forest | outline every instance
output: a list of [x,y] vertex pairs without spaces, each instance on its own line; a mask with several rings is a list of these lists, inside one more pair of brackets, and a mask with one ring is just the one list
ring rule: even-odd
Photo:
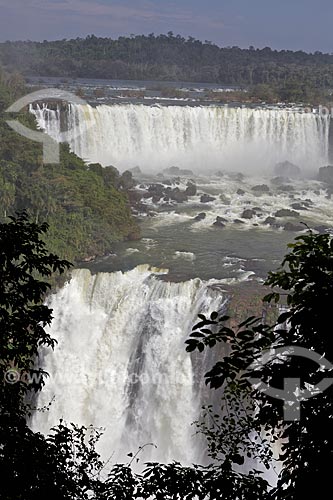
[[289,82],[297,82],[308,87],[321,88],[329,88],[333,86],[333,55],[317,52],[310,54],[300,51],[283,50],[279,51],[266,47],[262,49],[251,47],[244,49],[237,47],[219,47],[207,40],[203,42],[192,37],[185,38],[171,32],[160,35],[141,35],[126,37],[122,36],[117,39],[96,37],[92,35],[80,39],[36,42],[30,41],[5,42],[0,44],[0,62],[4,68],[11,71],[20,70],[24,76],[53,76],[69,78],[91,78],[152,80],[200,82],[211,82],[229,85],[255,85],[259,84],[284,85]]
[[[85,162],[69,151],[68,145],[61,145],[60,154],[60,165],[43,165],[41,144],[29,141],[11,130],[4,120],[9,117],[4,112],[7,106],[26,92],[23,79],[17,74],[8,74],[2,70],[0,74],[0,221],[6,220],[7,216],[23,209],[27,210],[37,223],[43,219],[50,225],[47,238],[49,248],[60,256],[73,260],[87,259],[110,252],[115,241],[126,239],[135,239],[139,237],[139,228],[132,217],[128,196],[128,190],[133,182],[130,173],[119,174],[116,168],[111,166],[104,169],[98,164],[87,166]],[[34,118],[23,112],[20,120],[33,130],[35,126]]]

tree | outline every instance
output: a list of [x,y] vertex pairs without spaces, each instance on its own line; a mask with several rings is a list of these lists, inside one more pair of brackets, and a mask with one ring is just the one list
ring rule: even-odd
[[[255,409],[246,423],[244,432],[247,437],[252,431],[260,431],[266,440],[263,446],[270,442],[281,442],[279,460],[283,463],[277,485],[270,493],[270,498],[277,500],[304,498],[304,490],[310,496],[312,492],[321,493],[330,488],[331,480],[326,471],[326,465],[333,460],[333,391],[331,386],[324,391],[315,392],[314,388],[323,378],[332,376],[333,370],[324,369],[323,362],[318,365],[305,357],[292,355],[292,347],[304,348],[309,353],[317,353],[328,360],[333,360],[333,342],[329,327],[332,323],[331,306],[333,299],[333,240],[329,234],[318,235],[310,231],[296,238],[296,242],[289,245],[291,250],[284,259],[281,269],[269,274],[266,284],[273,288],[272,292],[263,299],[267,302],[282,303],[287,310],[280,315],[275,325],[264,325],[261,318],[251,317],[241,324],[236,331],[227,326],[228,317],[213,313],[209,319],[202,315],[187,343],[187,351],[197,350],[202,351],[207,347],[213,347],[220,342],[228,344],[231,353],[215,364],[206,375],[206,382],[213,388],[224,387],[227,394],[250,398],[255,402]],[[294,417],[286,419],[283,409],[283,401],[269,397],[257,386],[250,385],[249,378],[260,380],[269,385],[283,390],[285,379],[301,380],[292,388],[295,393],[285,396],[295,411]],[[213,425],[202,430],[218,446],[219,429]],[[248,442],[244,440],[239,453],[253,455]],[[268,349],[277,349],[283,353],[282,357],[273,355],[263,358]],[[295,396],[309,389],[304,401],[294,401]],[[224,452],[225,440],[223,440],[220,451]],[[236,403],[236,415],[240,413]]]

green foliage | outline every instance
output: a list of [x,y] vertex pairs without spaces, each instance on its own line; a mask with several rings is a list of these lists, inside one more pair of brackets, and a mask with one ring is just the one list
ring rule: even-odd
[[99,78],[211,82],[240,85],[269,85],[284,87],[292,99],[299,98],[291,87],[296,83],[312,88],[330,88],[333,84],[333,55],[318,52],[310,54],[300,51],[283,50],[279,51],[266,47],[262,49],[242,49],[236,46],[221,48],[210,42],[202,42],[192,37],[185,38],[179,35],[169,34],[123,37],[114,40],[110,38],[100,38],[93,35],[82,38],[67,40],[36,42],[7,42],[0,44],[0,61],[6,69],[22,71],[26,75],[61,76],[67,78]]
[[[333,457],[332,423],[333,407],[333,387],[301,402],[301,419],[289,422],[283,422],[283,404],[281,400],[270,398],[249,384],[249,377],[262,380],[273,387],[283,388],[285,378],[300,380],[299,390],[316,385],[325,377],[333,377],[331,373],[308,359],[288,355],[288,346],[299,346],[315,352],[333,361],[333,342],[330,334],[331,314],[330,308],[333,300],[333,247],[331,235],[316,235],[310,231],[306,234],[298,237],[295,243],[289,245],[291,250],[284,260],[280,270],[270,273],[266,283],[274,289],[263,300],[279,302],[287,300],[288,310],[280,315],[276,325],[271,326],[262,324],[261,318],[250,317],[234,331],[224,324],[229,319],[213,313],[209,319],[201,315],[200,321],[194,328],[187,345],[187,351],[202,350],[206,347],[212,347],[218,342],[227,343],[230,352],[206,374],[206,382],[216,388],[223,386],[226,394],[239,391],[246,397],[252,397],[257,409],[245,424],[245,437],[252,431],[262,429],[272,442],[280,442],[280,458],[283,466],[276,488],[269,494],[276,500],[303,498],[304,491],[313,491],[314,484],[317,492],[323,492],[330,487],[330,479],[326,474],[326,464],[331,462]],[[226,430],[215,425],[212,429],[202,429],[215,446],[219,446],[219,453],[225,454],[226,444],[224,439],[219,443],[219,432]],[[284,348],[283,362],[274,356],[269,357],[266,363],[260,362],[267,349]],[[240,424],[229,419],[229,433],[232,426],[237,429]]]
[[[7,216],[21,210],[28,210],[37,222],[41,219],[47,221],[49,225],[47,236],[48,247],[62,257],[72,260],[103,254],[110,251],[114,242],[125,239],[139,237],[139,228],[132,218],[127,191],[134,184],[130,172],[121,175],[114,167],[103,168],[97,164],[89,166],[75,155],[70,153],[67,145],[60,145],[60,165],[43,165],[41,145],[27,140],[11,130],[5,122],[6,115],[0,113],[0,220],[5,221]],[[22,88],[17,85],[17,92],[12,91],[0,78],[0,96],[5,94],[5,107],[15,100]],[[18,118],[28,127],[34,129],[35,125],[33,117],[24,113]]]

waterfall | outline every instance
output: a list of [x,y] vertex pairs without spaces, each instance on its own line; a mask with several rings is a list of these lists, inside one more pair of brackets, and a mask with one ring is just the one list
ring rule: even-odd
[[53,401],[49,412],[38,412],[33,416],[32,429],[46,433],[62,418],[68,422],[106,428],[99,448],[104,458],[112,456],[113,460],[126,460],[126,454],[147,443],[154,443],[158,448],[149,447],[145,449],[144,459],[152,459],[167,462],[174,459],[187,463],[198,460],[201,450],[192,424],[198,417],[201,405],[200,390],[203,381],[194,368],[196,362],[185,350],[184,341],[188,336],[199,313],[207,313],[221,308],[224,299],[219,289],[198,279],[177,283],[165,282],[158,276],[166,271],[140,266],[128,272],[102,273],[92,275],[89,270],[75,270],[69,282],[49,299],[54,318],[49,333],[59,341],[54,351],[44,351],[43,366],[50,375],[38,399],[38,407],[42,407]]
[[[72,151],[82,158],[90,162],[99,162],[105,166],[111,164],[122,170],[139,165],[145,171],[155,172],[172,165],[189,168],[199,173],[221,170],[241,170],[246,173],[262,174],[269,173],[277,162],[288,160],[300,166],[306,173],[328,163],[330,116],[284,109],[235,108],[218,106],[154,106],[123,104],[97,106],[69,104],[65,112],[62,108],[50,109],[46,104],[33,106],[30,109],[37,119],[38,126],[60,142],[68,141]],[[64,111],[67,115],[65,120],[61,120],[61,115]],[[62,133],[65,121],[67,133]]]

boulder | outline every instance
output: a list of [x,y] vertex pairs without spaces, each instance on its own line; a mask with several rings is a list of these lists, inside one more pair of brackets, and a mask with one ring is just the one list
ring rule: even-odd
[[170,198],[178,203],[182,203],[188,201],[188,198],[186,193],[184,192],[186,191],[180,191],[179,188],[175,188],[171,191],[170,196]]
[[194,217],[195,222],[196,221],[200,221],[205,219],[206,217],[206,213],[204,212],[202,212],[198,214]]
[[130,171],[134,177],[137,176],[143,175],[142,174],[142,172],[139,166],[137,166],[131,169],[129,169],[129,173]]
[[318,180],[322,182],[324,182],[328,184],[333,185],[333,166],[325,166],[327,167],[322,167],[319,169]]
[[291,206],[293,209],[298,210],[308,210],[304,205],[303,207],[303,202],[295,202],[297,203],[292,203]]
[[272,178],[270,182],[271,182],[271,184],[278,186],[284,184],[288,184],[286,183],[290,182],[289,178],[281,176],[277,176],[277,177]]
[[290,185],[282,185],[277,187],[278,190],[284,192],[290,192],[294,191],[294,187]]
[[217,216],[216,218],[216,222],[228,223],[226,222],[228,222],[227,219],[223,218],[224,217]]
[[251,188],[253,192],[261,194],[270,192],[269,186],[265,185],[267,184],[261,184],[263,185],[258,185],[254,186]]
[[241,217],[244,219],[249,219],[253,218],[256,214],[256,212],[252,209],[245,209],[242,214]]
[[296,165],[288,161],[287,161],[276,164],[274,168],[274,173],[276,176],[287,177],[292,179],[296,179],[300,177],[301,175],[301,169]]
[[200,198],[200,202],[203,203],[207,203],[212,202],[216,200],[216,198],[211,196],[207,194],[203,194]]
[[192,171],[188,169],[180,169],[179,167],[173,166],[163,170],[164,175],[165,174],[175,176],[173,175],[180,176],[194,176],[193,171]]
[[297,223],[294,223],[288,222],[283,226],[284,230],[288,231],[292,231],[296,232],[301,231],[305,229],[305,226],[301,224]]
[[276,223],[276,218],[274,217],[268,216],[270,217],[268,217],[264,220],[264,224],[267,224],[272,225]]
[[195,184],[191,182],[188,182],[187,185],[185,192],[187,195],[188,196],[195,196],[197,192],[197,188]]
[[236,191],[236,195],[237,194],[241,196],[245,195],[245,191],[243,189],[239,189]]
[[233,222],[236,224],[244,224],[244,221],[243,221],[239,219],[235,219]]
[[280,210],[279,210],[274,214],[276,218],[277,217],[297,217],[301,215],[296,211],[288,209],[282,209]]
[[222,229],[226,226],[225,225],[223,222],[216,220],[213,224],[212,226],[216,228]]

